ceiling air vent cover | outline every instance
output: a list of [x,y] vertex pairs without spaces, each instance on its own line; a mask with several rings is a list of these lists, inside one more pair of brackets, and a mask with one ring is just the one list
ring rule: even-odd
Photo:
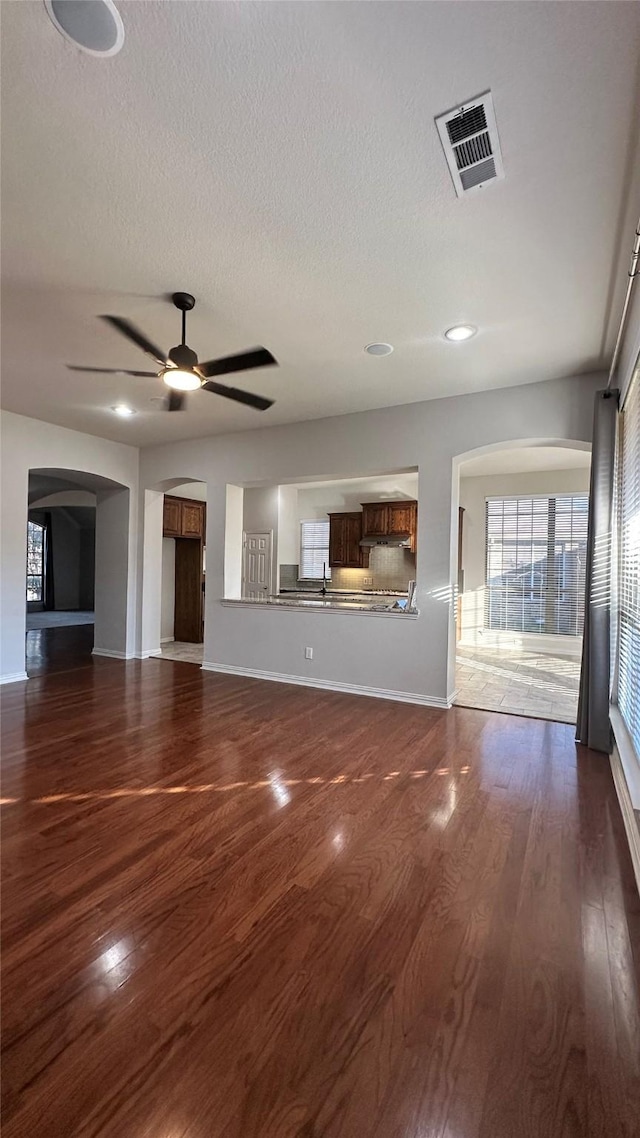
[[489,91],[468,102],[440,116],[435,120],[457,195],[461,197],[471,191],[481,189],[490,181],[505,178],[492,97]]

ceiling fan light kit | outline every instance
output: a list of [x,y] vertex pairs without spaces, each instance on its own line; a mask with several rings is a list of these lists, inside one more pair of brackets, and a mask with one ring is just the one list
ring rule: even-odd
[[77,365],[66,365],[72,370],[140,377],[160,378],[170,390],[166,406],[168,411],[178,411],[185,408],[184,392],[201,390],[224,397],[262,411],[273,405],[273,400],[215,382],[213,377],[266,366],[278,366],[277,360],[267,349],[260,347],[231,356],[199,363],[197,355],[186,343],[186,313],[195,307],[195,299],[190,293],[176,292],[171,297],[173,304],[182,314],[182,341],[166,354],[149,340],[138,328],[125,318],[105,314],[100,317],[147,354],[157,365],[158,371],[145,371],[105,368],[84,367]]

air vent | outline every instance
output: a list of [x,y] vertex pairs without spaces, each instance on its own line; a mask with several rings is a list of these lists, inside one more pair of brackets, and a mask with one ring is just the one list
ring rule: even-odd
[[489,91],[475,99],[440,116],[435,120],[457,195],[461,197],[473,190],[481,189],[492,181],[504,178],[504,172],[492,97]]

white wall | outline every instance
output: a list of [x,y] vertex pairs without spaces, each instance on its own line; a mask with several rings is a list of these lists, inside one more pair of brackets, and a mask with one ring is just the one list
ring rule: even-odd
[[299,488],[298,495],[298,521],[325,519],[329,512],[341,512],[360,511],[363,502],[370,502],[418,498],[418,472],[404,474],[379,476],[365,482],[358,481],[350,486],[346,484],[330,485],[311,489]]
[[174,636],[175,590],[175,538],[163,538],[162,545],[162,586],[161,609],[161,628],[160,633],[161,641],[173,640]]
[[174,487],[169,491],[172,496],[188,498],[200,501],[206,501],[206,485],[200,482],[188,482]]
[[[461,600],[461,643],[471,645],[511,641],[515,638],[509,633],[502,634],[484,631],[486,498],[490,496],[585,492],[589,490],[589,467],[581,468],[469,477],[460,477],[459,505],[464,508],[462,566],[464,573],[464,590]],[[572,650],[571,638],[559,637],[554,639],[564,644],[558,650]]]
[[276,561],[278,566],[285,564],[298,564],[300,556],[300,539],[298,505],[298,489],[294,486],[280,486],[278,498],[278,530],[277,553]]
[[[96,595],[96,645],[121,654],[133,654],[135,645],[136,527],[139,453],[137,449],[3,411],[0,422],[2,448],[1,463],[1,509],[2,525],[0,619],[0,680],[25,676],[25,564],[29,469],[45,469],[87,472],[123,485],[128,497],[131,490],[131,509],[125,512],[108,504],[103,509],[98,501],[96,520],[97,534],[102,530],[102,547],[106,552],[111,575],[108,581],[102,566],[103,595],[100,618],[98,622],[98,599]],[[118,526],[118,532],[110,533],[111,525]]]
[[254,533],[271,532],[271,591],[276,593],[278,585],[278,539],[279,517],[279,487],[276,485],[258,488],[245,488],[244,492],[243,515],[243,529],[245,533]]
[[[208,530],[205,661],[215,666],[272,671],[321,683],[339,683],[409,694],[425,701],[444,702],[454,689],[454,657],[453,592],[456,570],[456,545],[451,524],[458,507],[456,457],[480,448],[516,441],[532,443],[548,440],[590,441],[594,390],[603,383],[602,375],[564,379],[369,412],[145,449],[141,454],[141,486],[150,487],[188,471],[207,482]],[[374,460],[389,469],[418,468],[419,504],[417,590],[420,618],[392,623],[392,618],[374,619],[362,616],[223,605],[227,484],[260,483],[275,486],[293,482],[366,476]],[[318,646],[312,661],[304,660],[304,646]]]

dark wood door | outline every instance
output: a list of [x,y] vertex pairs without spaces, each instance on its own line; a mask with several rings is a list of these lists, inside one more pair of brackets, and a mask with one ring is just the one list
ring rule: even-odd
[[204,515],[205,507],[204,503],[188,501],[183,501],[181,505],[181,536],[188,538],[195,538],[204,539]]
[[179,499],[170,497],[165,495],[164,499],[163,520],[163,537],[181,537],[181,504]]
[[363,536],[385,536],[388,532],[387,528],[388,522],[388,508],[386,503],[376,503],[372,504],[363,504]]
[[388,534],[392,535],[405,534],[410,534],[413,532],[415,519],[415,504],[411,501],[390,504],[387,508],[388,512]]
[[202,576],[202,542],[189,538],[180,538],[176,540],[175,561],[175,590],[174,639],[181,642],[200,643],[202,639],[203,607]]

